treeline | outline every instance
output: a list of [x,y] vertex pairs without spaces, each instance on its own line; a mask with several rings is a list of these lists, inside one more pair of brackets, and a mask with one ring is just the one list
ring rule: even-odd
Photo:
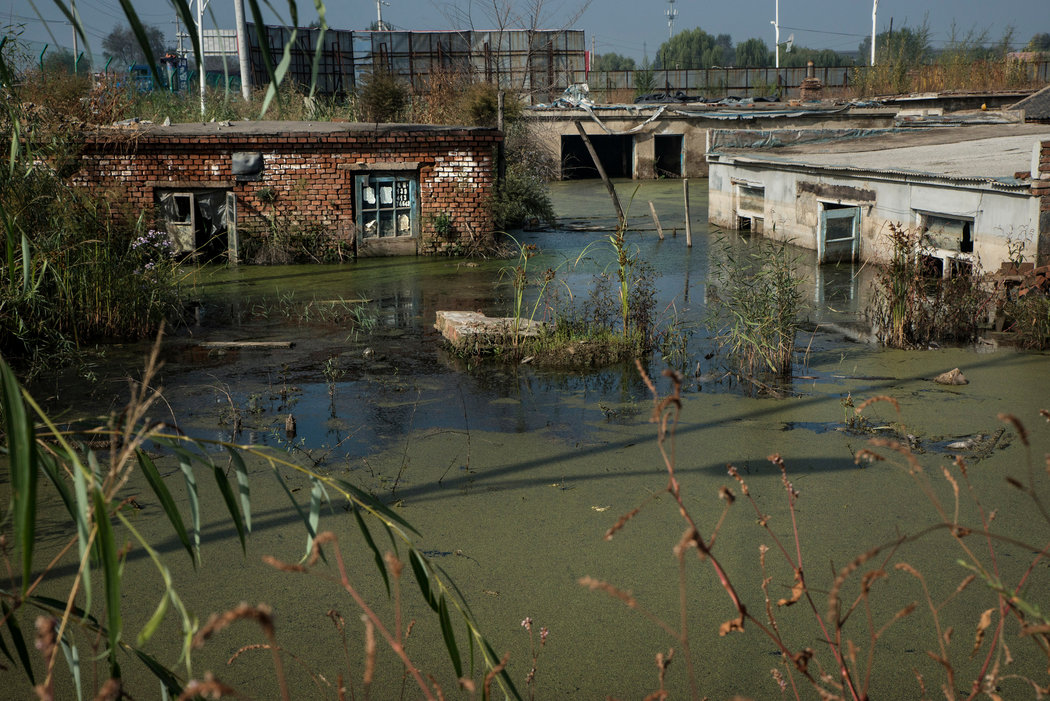
[[[775,50],[762,39],[750,38],[734,45],[730,34],[712,35],[698,27],[680,32],[662,44],[651,63],[647,57],[640,66],[633,58],[614,53],[605,53],[592,57],[591,70],[604,71],[655,69],[704,69],[720,67],[770,67],[776,64]],[[917,28],[904,27],[885,31],[876,36],[876,64],[888,62],[920,66],[947,60],[1000,60],[1007,56],[1015,42],[1013,30],[1009,29],[999,40],[991,40],[987,31],[971,30],[964,33],[953,27],[947,44],[938,50],[933,47],[930,27],[925,22]],[[803,67],[811,61],[817,66],[840,66],[869,65],[871,50],[871,37],[866,37],[858,46],[858,58],[828,49],[814,49],[781,42],[779,62],[782,67]],[[1023,49],[1027,52],[1050,52],[1050,33],[1036,33]]]

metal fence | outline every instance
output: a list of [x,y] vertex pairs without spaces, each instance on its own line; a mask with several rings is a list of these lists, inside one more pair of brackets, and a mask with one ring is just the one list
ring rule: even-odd
[[[364,77],[379,68],[389,71],[411,84],[416,93],[426,93],[430,76],[440,71],[468,72],[477,78],[532,97],[536,101],[548,101],[560,95],[568,85],[584,81],[585,74],[584,32],[563,30],[552,31],[526,30],[425,32],[356,31],[328,30],[323,35],[316,76],[317,91],[323,94],[340,95],[351,93]],[[313,80],[313,65],[321,30],[314,28],[299,28],[292,40],[292,30],[286,27],[266,26],[264,31],[270,56],[275,63],[280,61],[286,46],[291,42],[288,78],[297,83],[308,86]],[[265,84],[269,79],[255,27],[249,25],[251,71],[253,84]]]
[[[328,30],[324,33],[316,73],[317,92],[329,95],[351,94],[364,77],[381,67],[409,83],[417,94],[427,94],[431,77],[440,72],[463,72],[524,96],[531,103],[549,102],[560,96],[569,85],[586,82],[594,99],[604,103],[632,102],[637,94],[654,92],[703,98],[780,96],[795,97],[810,68],[803,67],[729,68],[587,72],[584,31],[556,30],[449,31],[437,32]],[[306,86],[315,80],[313,70],[320,29],[298,28],[292,41],[292,29],[280,26],[266,26],[263,31],[272,61],[279,62],[286,46],[291,41],[289,79]],[[867,74],[879,67],[813,67],[813,76],[822,82],[825,97],[851,97],[855,84],[877,76]],[[973,90],[989,90],[1050,84],[1050,61],[1010,64],[1009,85],[993,75]],[[911,72],[915,91],[961,88],[942,74],[944,69],[934,64]],[[255,27],[249,24],[250,56],[253,85],[268,83],[269,79]]]
[[[648,93],[683,94],[693,97],[719,98],[728,96],[749,97],[770,96],[779,92],[783,96],[797,96],[799,87],[809,74],[806,67],[770,68],[728,68],[591,72],[586,77],[591,94],[599,102],[631,102],[637,94]],[[1033,87],[1050,83],[1050,61],[1020,63],[1010,66],[1009,84],[1001,76],[998,83],[993,69],[985,84],[975,84],[974,90],[984,90]],[[857,83],[865,82],[873,68],[865,66],[813,67],[813,76],[822,82],[825,96],[849,96]],[[941,66],[932,65],[912,72],[911,79],[917,90],[930,91],[955,87]]]

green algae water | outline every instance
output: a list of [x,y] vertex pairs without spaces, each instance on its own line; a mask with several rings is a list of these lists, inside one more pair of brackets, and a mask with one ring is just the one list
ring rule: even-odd
[[[682,601],[698,695],[779,698],[777,646],[753,626],[721,637],[717,629],[737,614],[711,566],[688,551],[680,571],[674,551],[687,527],[667,490],[668,474],[651,421],[652,397],[633,366],[571,372],[459,358],[446,352],[432,326],[437,309],[469,309],[504,315],[510,302],[504,260],[391,259],[336,266],[304,266],[204,271],[195,279],[201,322],[168,338],[162,379],[166,413],[188,434],[267,446],[319,471],[346,479],[390,505],[420,533],[416,544],[453,580],[523,695],[538,698],[642,698],[660,688],[655,655],[675,652],[663,683],[674,699],[691,695],[686,650],[665,628],[680,631]],[[1026,484],[1032,460],[1041,495],[1050,500],[1042,456],[1050,451],[1042,410],[1050,389],[1046,355],[961,348],[905,353],[854,343],[828,329],[861,314],[867,294],[863,271],[843,267],[813,272],[806,286],[811,328],[797,342],[805,359],[780,397],[757,396],[719,375],[714,343],[702,327],[711,258],[721,235],[694,221],[693,249],[686,249],[680,221],[681,184],[645,182],[631,204],[631,243],[657,271],[658,308],[675,310],[694,329],[672,455],[684,505],[713,550],[748,609],[767,626],[766,597],[787,643],[832,663],[820,627],[836,572],[870,549],[919,532],[956,511],[954,491],[940,471],[960,453],[967,462],[972,494],[961,484],[958,510],[967,526],[981,527],[975,495],[997,531],[1040,550],[1050,538],[1045,516],[1007,478]],[[306,546],[301,520],[263,464],[252,464],[253,533],[244,554],[216,494],[205,494],[201,568],[195,570],[168,531],[160,507],[140,497],[136,523],[169,559],[179,592],[202,620],[245,602],[271,606],[294,698],[333,698],[340,674],[361,698],[365,655],[360,613],[329,563],[316,566],[316,576],[277,571],[261,558],[298,562]],[[871,637],[878,634],[870,691],[872,697],[932,696],[945,680],[942,668],[929,659],[947,637],[960,691],[980,672],[990,640],[970,659],[980,614],[998,603],[980,578],[938,609],[970,572],[957,562],[967,554],[942,528],[877,553],[862,571],[876,571],[865,599],[857,573],[842,588],[843,607],[854,607],[843,637],[861,646],[853,673],[863,679]],[[563,276],[577,290],[612,260],[603,247],[612,208],[600,183],[556,183],[554,195],[565,229],[519,236],[540,248],[536,269],[556,266],[592,244],[589,262]],[[194,653],[194,676],[207,671],[257,699],[277,696],[270,657],[259,629],[240,621]],[[437,624],[406,569],[401,584],[405,621],[416,621],[405,647],[411,659],[454,699],[456,686]],[[388,622],[395,611],[352,517],[335,501],[322,511],[320,529],[336,532],[354,586]],[[151,616],[162,591],[146,554],[132,549],[125,568],[124,614],[131,632]],[[1044,609],[1048,564],[1022,545],[993,540],[998,577],[1016,583],[1028,569],[1025,592]],[[373,699],[420,698],[395,656],[380,643]],[[1045,658],[1013,626],[1008,641],[1015,662],[1002,672],[1045,681]],[[816,611],[805,600],[788,607],[793,579],[777,541],[793,560],[800,555]],[[171,619],[146,650],[174,666],[180,648],[176,620]],[[159,686],[130,659],[122,665],[133,696],[151,698]],[[290,348],[205,350],[204,340],[295,342]],[[74,532],[57,520],[40,533],[41,549],[58,548]],[[585,576],[630,593],[634,606],[578,583]],[[649,199],[658,205],[667,236],[661,243],[646,226]],[[132,372],[141,350],[113,349],[111,367]],[[310,482],[291,470],[281,470],[301,504],[308,500]],[[768,458],[780,454],[798,498],[793,521],[782,473]],[[970,381],[965,386],[938,386],[931,378],[957,366]],[[919,468],[871,439],[908,443]],[[1031,429],[1029,449],[1000,413],[1013,413]],[[657,356],[646,363],[661,394],[671,390]],[[990,563],[987,540],[972,534],[961,542]],[[760,509],[756,514],[726,467],[735,465]],[[118,403],[113,383],[93,389],[102,408]],[[356,310],[333,323],[320,306],[345,304]],[[1028,695],[1022,680],[1002,681],[1004,698]],[[867,407],[859,428],[852,408],[877,395],[890,398]],[[706,194],[694,186],[692,210],[702,221]],[[608,540],[605,533],[634,509],[641,509]],[[161,457],[162,473],[174,481],[178,466]],[[856,463],[867,448],[889,460]],[[737,497],[723,521],[725,486]],[[188,508],[181,484],[172,483],[180,508]],[[289,413],[297,420],[294,438],[283,430]],[[883,625],[913,604],[915,609],[884,630]],[[69,579],[57,579],[49,593],[59,595]],[[532,688],[525,684],[536,654]],[[345,620],[346,642],[334,624]],[[521,623],[533,620],[533,640]],[[550,631],[540,648],[539,628]]]

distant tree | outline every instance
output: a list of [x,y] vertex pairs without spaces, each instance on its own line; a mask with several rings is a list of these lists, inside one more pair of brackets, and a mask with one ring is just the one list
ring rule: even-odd
[[[73,72],[74,64],[74,54],[68,49],[63,47],[57,50],[48,51],[43,58],[42,71],[49,73],[60,72],[70,74]],[[87,66],[86,61],[78,68],[82,71],[86,70]]]
[[[876,37],[876,63],[894,63],[898,62],[908,65],[916,65],[928,63],[932,57],[932,52],[930,42],[930,30],[928,24],[924,19],[924,23],[914,30],[905,26],[897,30],[879,33]],[[871,52],[871,36],[866,36],[859,46],[860,57],[861,63],[869,63]]]
[[734,53],[730,35],[725,34],[713,36],[698,27],[691,30],[684,30],[662,44],[658,52],[654,66],[659,69],[697,69],[731,65],[734,61]]
[[1025,51],[1050,51],[1050,33],[1036,33],[1031,39],[1025,47]]
[[636,64],[634,59],[615,53],[606,53],[604,54],[597,54],[592,57],[591,64],[591,70],[596,71],[612,71],[635,70]]
[[737,45],[735,50],[736,58],[735,64],[740,67],[766,67],[774,64],[774,59],[771,51],[763,40],[755,38],[751,38]]
[[852,59],[829,49],[820,50],[797,46],[792,46],[790,53],[781,48],[780,63],[781,67],[805,67],[811,60],[817,67],[832,66],[849,66],[855,64]]
[[[139,63],[144,63],[146,54],[130,26],[126,25],[117,25],[104,39],[102,43],[103,52],[107,58],[112,57],[127,66]],[[144,25],[145,34],[149,46],[155,58],[159,58],[164,54],[165,44],[163,32],[157,27],[149,25]]]

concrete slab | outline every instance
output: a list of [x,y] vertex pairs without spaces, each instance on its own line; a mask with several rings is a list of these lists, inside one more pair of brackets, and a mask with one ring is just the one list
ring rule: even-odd
[[1044,124],[1012,124],[950,127],[927,129],[892,130],[881,136],[772,148],[725,149],[726,154],[789,162],[876,172],[919,173],[957,178],[1012,179],[1015,173],[1029,171],[1033,144],[1050,137],[1050,132]]
[[511,317],[496,318],[488,317],[480,312],[460,311],[437,311],[435,327],[456,350],[468,352],[484,352],[513,344],[515,336],[519,339],[537,337],[548,325],[540,321],[516,320]]

